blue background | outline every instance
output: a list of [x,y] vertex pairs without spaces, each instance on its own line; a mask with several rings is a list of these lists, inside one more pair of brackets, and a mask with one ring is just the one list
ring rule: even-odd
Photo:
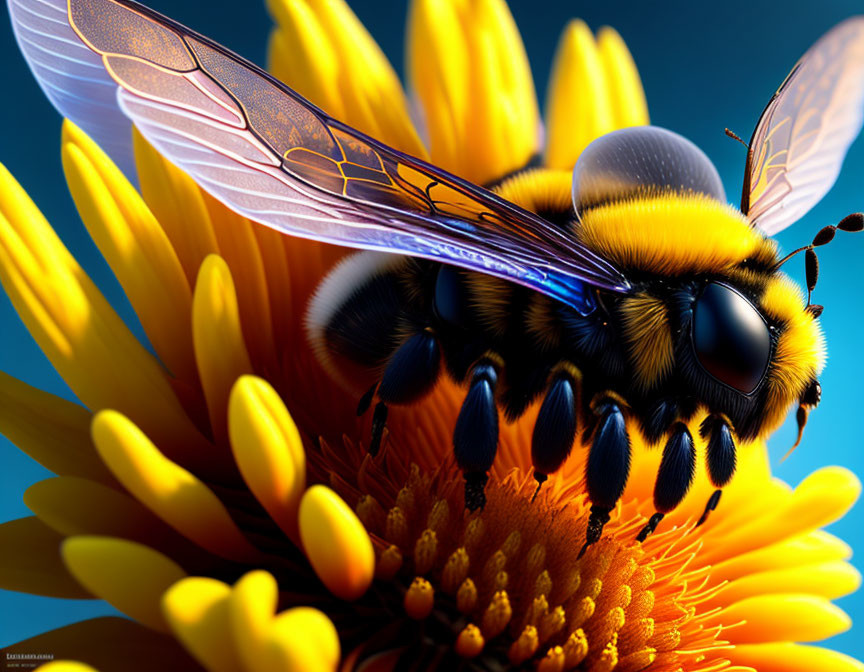
[[[656,3],[609,1],[603,3],[525,2],[521,0],[510,3],[528,49],[541,102],[558,36],[567,19],[580,15],[594,29],[607,23],[620,31],[633,53],[644,82],[653,123],[676,130],[700,145],[716,164],[732,199],[739,193],[746,150],[723,134],[726,126],[747,139],[765,103],[797,59],[827,28],[861,10],[860,0],[795,1],[778,3],[732,0],[722,3],[679,0]],[[822,378],[824,393],[822,405],[812,416],[803,446],[782,466],[776,462],[794,440],[794,423],[788,422],[770,441],[775,473],[794,485],[816,468],[833,462],[863,474],[864,410],[859,400],[864,368],[860,347],[862,299],[860,277],[864,235],[856,238],[845,236],[820,252],[822,275],[814,300],[827,306],[822,321],[828,339],[830,359]],[[14,43],[7,16],[0,21],[0,82],[4,101],[0,108],[0,159],[26,188],[75,255],[125,318],[141,333],[123,295],[77,217],[63,179],[59,155],[60,119],[39,92]],[[270,22],[262,3],[221,0],[150,0],[151,5],[261,64],[264,60]],[[0,591],[0,646],[84,617],[112,612],[101,603],[62,601]],[[849,153],[842,175],[831,193],[799,223],[778,236],[786,251],[807,243],[818,228],[864,208],[864,141],[858,140]],[[71,399],[71,393],[43,357],[4,296],[0,298],[0,369],[35,385]],[[28,485],[50,474],[0,437],[0,520],[29,515],[21,497]],[[401,73],[406,6],[402,1],[355,0],[352,5]],[[859,569],[864,551],[864,506],[860,505],[830,530],[855,547]],[[851,632],[832,639],[830,646],[864,659],[864,638]],[[864,594],[859,593],[838,602],[854,619],[864,623]],[[789,268],[801,280],[803,260]]]

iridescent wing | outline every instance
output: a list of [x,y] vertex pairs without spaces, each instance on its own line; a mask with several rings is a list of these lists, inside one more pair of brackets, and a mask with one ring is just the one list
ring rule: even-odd
[[[630,286],[620,272],[558,228],[483,189],[390,148],[333,119],[268,74],[215,43],[129,0],[8,0],[20,46],[47,95],[62,112],[109,147],[124,149],[120,138],[129,132],[122,117],[130,119],[147,139],[212,195],[245,217],[290,234],[358,248],[376,249],[428,258],[512,280],[552,296],[585,313],[594,307],[590,286],[625,292]],[[106,87],[115,95],[111,106]]]
[[853,17],[836,26],[811,47],[799,61],[764,110],[751,139],[746,169],[741,208],[753,223],[770,236],[799,219],[823,197],[835,182],[847,150],[860,132],[864,118],[864,17]]

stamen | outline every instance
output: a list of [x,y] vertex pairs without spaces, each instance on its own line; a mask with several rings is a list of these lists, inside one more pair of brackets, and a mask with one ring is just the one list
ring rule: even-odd
[[387,539],[401,547],[405,545],[408,535],[408,523],[405,515],[401,507],[395,506],[388,513],[385,526]]
[[439,532],[445,528],[449,520],[449,505],[447,501],[442,499],[436,502],[429,514],[427,522],[427,527],[432,530]]
[[503,590],[495,592],[489,605],[483,615],[481,625],[481,630],[487,640],[493,638],[504,631],[512,616],[512,609],[507,592]]
[[562,672],[565,664],[565,655],[562,646],[556,646],[549,649],[545,657],[540,662],[537,668],[538,672]]
[[376,577],[381,580],[392,580],[400,570],[403,562],[403,557],[399,548],[395,545],[391,545],[383,551],[378,559],[376,567]]
[[431,584],[425,579],[421,577],[416,577],[406,593],[404,600],[404,607],[407,615],[414,620],[423,620],[431,613],[434,602],[434,590]]
[[442,587],[445,592],[449,594],[454,594],[462,583],[467,578],[470,563],[468,554],[464,547],[460,547],[449,556],[442,573]]
[[457,608],[461,613],[466,614],[472,612],[475,608],[477,603],[478,597],[476,586],[471,578],[467,578],[461,584],[457,593]]
[[415,570],[417,573],[422,575],[427,573],[432,569],[437,557],[438,542],[437,535],[433,530],[425,529],[416,543],[414,552]]
[[473,624],[469,624],[462,630],[457,638],[455,646],[456,653],[462,658],[469,659],[476,657],[484,649],[485,641],[479,628]]
[[587,655],[589,650],[587,637],[584,631],[578,627],[569,637],[563,647],[565,662],[564,667],[567,669],[572,669],[581,663]]
[[538,597],[547,595],[551,592],[552,586],[552,581],[548,571],[544,569],[538,576],[535,582],[535,596]]
[[539,642],[537,630],[533,625],[526,625],[519,637],[513,643],[508,652],[508,658],[513,665],[518,665],[527,660],[535,654],[539,646]]

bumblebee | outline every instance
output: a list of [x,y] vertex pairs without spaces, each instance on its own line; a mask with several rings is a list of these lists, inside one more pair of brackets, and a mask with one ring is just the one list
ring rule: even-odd
[[[819,274],[815,248],[830,242],[838,231],[861,231],[864,215],[854,214],[819,231],[810,244],[781,259],[770,236],[806,214],[832,185],[864,116],[864,18],[849,19],[829,32],[804,55],[767,105],[749,142],[740,209],[729,206],[717,170],[695,145],[670,131],[648,126],[619,130],[597,139],[584,150],[569,176],[526,168],[487,190],[404,154],[330,117],[284,84],[222,46],[131,0],[9,0],[17,41],[43,89],[60,112],[83,128],[122,165],[130,165],[129,124],[215,198],[245,217],[285,233],[365,250],[345,260],[321,283],[306,318],[309,336],[323,365],[336,378],[358,389],[358,413],[374,406],[371,451],[378,449],[390,407],[419,402],[444,374],[465,385],[466,395],[452,435],[456,462],[465,475],[465,506],[479,509],[498,442],[499,409],[510,421],[540,402],[531,449],[537,487],[564,463],[576,443],[588,447],[585,479],[591,510],[585,548],[597,541],[628,480],[633,433],[663,448],[653,496],[656,512],[638,536],[643,540],[684,497],[693,481],[696,457],[693,424],[707,443],[707,472],[717,489],[705,507],[706,516],[735,472],[736,443],[766,436],[780,424],[791,405],[798,403],[799,434],[820,397],[818,377],[825,356],[817,306],[809,302]],[[807,302],[779,267],[799,251],[806,256]]]

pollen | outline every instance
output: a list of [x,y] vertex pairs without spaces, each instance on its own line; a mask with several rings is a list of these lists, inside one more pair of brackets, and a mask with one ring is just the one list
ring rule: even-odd
[[434,602],[434,590],[431,584],[425,579],[418,577],[414,579],[405,595],[404,604],[405,610],[408,616],[415,620],[423,620],[431,613]]
[[350,486],[351,460],[321,458],[320,470],[330,472],[333,485],[343,484],[343,497],[354,491],[355,511],[376,545],[375,600],[397,602],[406,615],[423,629],[413,648],[444,647],[456,660],[472,658],[479,669],[487,669],[496,660],[540,670],[636,670],[665,653],[670,657],[681,642],[682,632],[694,612],[687,599],[688,586],[700,583],[668,559],[656,562],[649,553],[653,541],[636,545],[633,525],[619,527],[614,514],[605,537],[580,559],[576,560],[587,526],[588,504],[581,498],[568,498],[569,505],[560,508],[553,496],[545,494],[532,503],[534,482],[512,476],[489,480],[486,507],[476,512],[465,511],[461,475],[446,464],[438,472],[426,473],[411,464],[396,469],[397,452],[386,447],[372,460],[347,443],[345,449],[364,465],[355,469],[363,475]]

